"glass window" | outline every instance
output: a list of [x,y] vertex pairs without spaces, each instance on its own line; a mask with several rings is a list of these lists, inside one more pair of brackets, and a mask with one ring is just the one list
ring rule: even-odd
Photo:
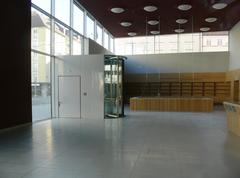
[[51,0],[32,0],[32,3],[36,5],[42,9],[50,14],[51,12]]
[[180,53],[189,52],[200,52],[200,33],[193,33],[191,34],[179,34],[179,51]]
[[114,53],[114,41],[113,37],[110,37],[110,51]]
[[147,46],[146,43],[146,37],[134,37],[133,44],[133,54],[146,54],[146,49],[147,51],[146,46]]
[[96,38],[96,42],[100,44],[101,45],[102,45],[103,35],[103,31],[102,26],[101,28],[98,24],[97,27]]
[[115,40],[115,53],[118,55],[132,55],[133,53],[133,38],[118,38],[116,39]]
[[178,51],[178,35],[159,35],[161,36],[156,36],[155,39],[155,53],[177,53]]
[[202,48],[203,52],[211,52],[224,51],[228,51],[228,41],[229,39],[228,32],[222,31],[224,32],[207,32],[202,34],[202,42],[203,40]]
[[84,31],[84,11],[80,9],[77,5],[74,4],[73,7],[73,29],[77,31],[81,34],[83,35]]
[[104,48],[109,49],[109,36],[107,32],[105,30],[104,32]]
[[51,25],[50,18],[33,8],[32,7],[31,16],[32,23],[31,26],[31,45],[32,49],[50,54],[50,35]]
[[151,37],[147,37],[146,40],[146,54],[154,54],[154,36],[149,36]]
[[82,37],[79,35],[75,33],[73,33],[73,55],[81,55],[82,53]]
[[55,0],[55,17],[61,21],[68,25],[70,25],[70,0]]
[[70,33],[69,29],[60,24],[56,22],[55,23],[55,30],[54,34],[55,40],[54,38],[55,43],[54,48],[55,46],[55,55],[68,55],[70,51],[70,38],[69,31]]
[[51,79],[50,68],[51,66],[50,61],[50,57],[48,56],[43,55],[35,53],[32,53],[31,65],[32,85],[32,107],[33,121],[34,121],[51,118]]
[[94,40],[94,20],[90,17],[87,15],[87,22],[86,26],[87,24],[86,33],[88,34],[86,34],[88,38],[92,38],[90,39]]

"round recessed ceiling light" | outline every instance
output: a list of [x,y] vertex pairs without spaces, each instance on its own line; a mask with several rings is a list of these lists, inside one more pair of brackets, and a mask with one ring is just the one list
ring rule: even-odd
[[137,33],[135,32],[129,32],[128,35],[132,37],[137,35]]
[[177,33],[183,33],[184,31],[184,29],[175,29],[174,31]]
[[124,27],[128,27],[132,25],[132,23],[130,22],[121,22],[120,25]]
[[148,24],[151,25],[155,25],[159,24],[159,21],[157,20],[152,20],[148,21]]
[[210,18],[206,18],[205,21],[209,23],[212,23],[217,21],[217,18],[213,17],[208,17]]
[[186,19],[178,19],[175,21],[179,24],[184,24],[188,22],[188,20]]
[[193,7],[191,5],[187,4],[181,4],[183,5],[179,5],[178,8],[179,10],[186,11],[191,9]]
[[157,10],[159,8],[155,6],[146,6],[145,5],[144,10],[148,12],[153,12]]
[[149,32],[153,35],[157,35],[160,34],[160,31],[151,31]]
[[114,7],[116,8],[112,8],[111,11],[112,12],[118,14],[123,13],[125,10],[124,9],[119,7]]
[[210,28],[208,27],[202,27],[204,28],[200,28],[200,31],[206,32],[210,30]]
[[213,8],[218,10],[223,9],[228,6],[227,5],[226,3],[217,3],[212,6]]

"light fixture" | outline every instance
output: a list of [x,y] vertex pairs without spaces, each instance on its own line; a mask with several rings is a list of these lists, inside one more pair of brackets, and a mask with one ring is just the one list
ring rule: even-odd
[[184,31],[184,29],[175,29],[174,31],[177,33],[183,33]]
[[132,37],[137,35],[137,33],[135,32],[129,32],[128,35]]
[[208,27],[204,27],[199,29],[201,30],[199,31],[206,32],[210,30],[210,28]]
[[223,9],[228,6],[227,5],[226,3],[217,3],[211,6],[213,7],[213,8],[218,10]]
[[155,25],[159,24],[159,21],[157,20],[152,20],[148,21],[148,24],[151,25]]
[[181,4],[183,5],[179,5],[178,8],[179,10],[186,11],[191,9],[193,7],[191,5],[187,4]]
[[119,7],[114,7],[116,8],[112,8],[111,11],[112,12],[118,14],[123,13],[125,10],[124,9]]
[[160,34],[160,31],[151,31],[149,32],[153,35],[157,35]]
[[178,19],[175,21],[179,24],[184,24],[188,22],[188,20],[186,19]]
[[121,22],[120,25],[124,27],[128,27],[132,25],[132,23],[130,22]]
[[212,23],[217,21],[217,18],[213,17],[208,17],[210,18],[206,18],[205,21],[209,23]]
[[157,10],[158,8],[158,7],[150,5],[151,6],[146,6],[145,5],[144,10],[148,12],[153,12]]

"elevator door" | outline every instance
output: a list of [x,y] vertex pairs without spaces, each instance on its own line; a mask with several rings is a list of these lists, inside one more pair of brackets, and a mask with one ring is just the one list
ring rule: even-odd
[[81,80],[80,76],[59,76],[59,83],[58,81],[59,86],[58,108],[59,117],[62,118],[80,118],[81,116],[81,104],[80,93]]

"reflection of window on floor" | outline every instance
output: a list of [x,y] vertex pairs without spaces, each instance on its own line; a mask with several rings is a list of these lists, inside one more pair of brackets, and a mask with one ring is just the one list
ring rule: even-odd
[[50,65],[50,58],[49,56],[41,55],[43,54],[32,53],[32,101],[33,121],[34,121],[51,118],[51,94]]

